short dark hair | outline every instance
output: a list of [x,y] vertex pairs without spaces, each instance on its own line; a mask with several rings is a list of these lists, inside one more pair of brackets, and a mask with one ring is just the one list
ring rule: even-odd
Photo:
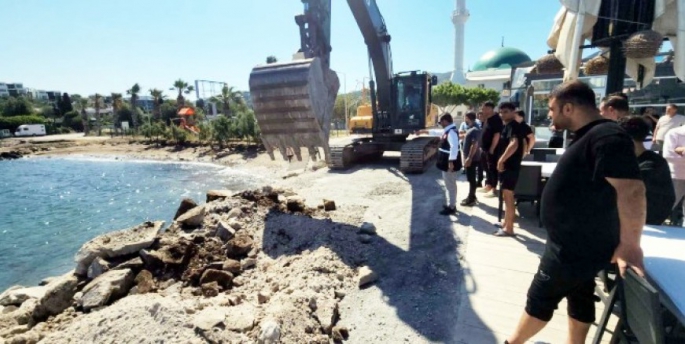
[[518,110],[517,112],[516,110],[516,115],[520,117],[525,118],[525,114],[526,115],[524,111],[520,110]]
[[511,102],[503,102],[499,104],[499,109],[507,109],[512,111],[516,110],[516,106]]
[[559,85],[550,93],[549,97],[558,101],[561,105],[571,103],[578,106],[588,108],[596,109],[596,103],[595,94],[591,87],[580,81],[574,80],[572,81],[565,82]]
[[670,103],[666,106],[672,107],[677,111],[679,108],[676,104],[672,103]]
[[474,112],[467,112],[465,115],[465,117],[472,121],[475,121],[476,119],[476,113]]
[[483,107],[489,107],[494,109],[495,107],[495,106],[494,102],[490,101],[485,101],[487,102],[483,103]]
[[627,116],[619,119],[618,123],[634,141],[644,141],[649,134],[652,127],[647,121],[644,117],[638,116]]
[[618,95],[611,95],[605,102],[604,106],[607,107],[611,107],[618,111],[625,112],[630,112],[629,105],[627,98],[624,98]]
[[453,123],[453,118],[450,113],[445,113],[441,115],[439,119],[439,122],[446,121],[449,123]]
[[608,95],[608,98],[615,97],[619,97],[625,99],[626,101],[628,100],[628,96],[625,93],[621,92],[615,92]]

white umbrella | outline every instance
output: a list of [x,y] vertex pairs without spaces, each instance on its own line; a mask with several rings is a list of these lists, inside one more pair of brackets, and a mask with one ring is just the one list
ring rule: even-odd
[[[562,6],[555,19],[554,25],[547,41],[549,47],[556,50],[555,55],[566,68],[564,80],[577,79],[581,58],[580,47],[586,39],[591,38],[593,28],[597,21],[602,0],[560,0]],[[681,80],[685,80],[685,0],[656,0],[655,15],[653,29],[671,40],[674,49],[675,57],[674,68],[676,76]],[[645,59],[626,59],[626,74],[637,81],[640,66],[644,66],[643,84],[648,85],[652,81],[657,66],[653,58]]]

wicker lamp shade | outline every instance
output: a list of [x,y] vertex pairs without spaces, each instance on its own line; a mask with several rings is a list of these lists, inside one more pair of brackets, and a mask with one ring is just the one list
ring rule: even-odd
[[564,67],[562,63],[552,54],[549,54],[542,57],[536,61],[535,68],[538,74],[550,74],[557,73],[562,71]]
[[624,53],[627,58],[637,59],[654,57],[658,54],[663,42],[663,36],[658,32],[651,30],[645,30],[632,34],[624,43]]
[[608,73],[609,67],[609,59],[601,55],[593,58],[588,61],[584,64],[584,75],[603,75]]

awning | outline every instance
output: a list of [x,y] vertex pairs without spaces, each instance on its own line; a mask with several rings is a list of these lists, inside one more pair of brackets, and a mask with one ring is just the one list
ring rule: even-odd
[[[577,79],[581,60],[580,46],[583,45],[584,40],[591,38],[593,28],[597,21],[602,0],[561,0],[562,6],[555,19],[553,27],[547,42],[549,47],[556,50],[555,55],[566,68],[564,80]],[[685,80],[685,0],[656,0],[655,15],[653,29],[666,37],[670,38],[675,53],[674,64],[675,75],[681,80]],[[644,85],[648,85],[653,79],[656,67],[654,58],[646,59],[627,59],[626,66],[626,74],[635,80],[638,80],[638,71],[641,64],[644,68]]]

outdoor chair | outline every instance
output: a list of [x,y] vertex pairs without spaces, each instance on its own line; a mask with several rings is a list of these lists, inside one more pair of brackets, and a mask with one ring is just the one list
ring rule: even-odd
[[622,284],[622,297],[620,301],[622,315],[617,326],[617,331],[622,340],[628,343],[634,342],[639,343],[653,343],[657,344],[666,343],[662,315],[662,310],[658,292],[647,280],[637,275],[632,269],[628,269]]
[[[543,184],[542,183],[542,166],[532,166],[522,165],[520,168],[519,177],[514,192],[515,204],[517,205],[521,202],[529,202],[535,205],[536,209],[536,214],[538,218],[539,227],[542,227],[542,224],[540,214],[540,201],[542,193]],[[499,200],[498,219],[501,221],[503,210],[503,199],[500,192]]]
[[552,148],[535,148],[530,151],[533,156],[534,161],[539,162],[547,162],[546,157],[548,155],[556,155],[556,149]]
[[560,155],[546,155],[546,162],[554,162],[554,163],[558,162],[561,157]]

